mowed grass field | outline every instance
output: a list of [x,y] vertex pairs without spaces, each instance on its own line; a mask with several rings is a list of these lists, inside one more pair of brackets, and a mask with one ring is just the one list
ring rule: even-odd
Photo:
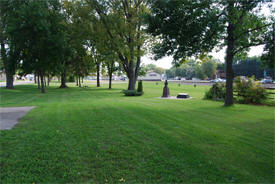
[[173,100],[159,99],[162,93],[163,83],[147,82],[143,84],[145,94],[140,97],[126,97],[121,93],[121,89],[126,89],[127,84],[114,84],[112,90],[107,90],[107,84],[97,89],[94,84],[86,88],[78,88],[73,84],[67,89],[58,89],[57,85],[46,88],[46,94],[41,94],[35,85],[16,86],[14,90],[0,89],[1,97],[0,106],[4,107],[23,106],[36,106],[11,130],[1,130],[0,147],[1,168],[0,177],[1,183],[228,183],[275,183],[274,163],[275,155],[275,107],[236,104],[231,107],[224,107],[222,102],[203,100],[204,93],[210,86],[198,86],[169,84],[171,94],[175,95],[180,92],[187,92],[194,98],[186,100]]

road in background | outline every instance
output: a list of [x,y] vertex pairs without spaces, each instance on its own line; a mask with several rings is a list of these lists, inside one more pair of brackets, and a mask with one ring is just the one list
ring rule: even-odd
[[[202,80],[168,80],[168,82],[178,83],[188,85],[206,85],[211,86],[215,83],[213,82]],[[268,88],[274,88],[275,90],[275,83],[271,83],[273,84],[263,84],[262,83],[263,87]]]
[[[26,84],[35,83],[32,81],[16,81],[15,80],[14,85],[22,85]],[[6,82],[0,82],[0,87],[5,87],[6,86]]]
[[[178,85],[178,83],[186,85],[206,85],[211,86],[215,83],[209,81],[201,80],[168,80],[168,82],[177,83]],[[21,85],[35,83],[32,81],[16,81],[15,80],[14,85]],[[274,88],[275,90],[275,83],[271,84],[261,84],[266,88]],[[84,85],[87,84],[96,84],[96,81],[94,80],[84,80]],[[127,83],[128,81],[117,80],[113,80],[112,83],[113,84]],[[102,80],[101,79],[100,84],[107,84],[110,82],[107,80]],[[4,87],[6,84],[6,82],[0,82],[0,87]],[[163,81],[148,81],[149,82],[165,82]],[[146,81],[144,81],[144,82],[148,82]]]

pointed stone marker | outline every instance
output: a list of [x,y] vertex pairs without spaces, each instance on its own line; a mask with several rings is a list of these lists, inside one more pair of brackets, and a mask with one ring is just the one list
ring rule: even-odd
[[165,98],[170,97],[170,92],[168,86],[168,84],[167,79],[164,84],[165,84],[164,88],[163,89],[163,93],[162,98]]

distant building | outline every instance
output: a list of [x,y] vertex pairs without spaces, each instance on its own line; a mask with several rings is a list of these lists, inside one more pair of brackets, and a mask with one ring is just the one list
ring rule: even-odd
[[138,80],[149,81],[161,81],[162,79],[162,75],[158,73],[152,71],[148,71],[145,76],[138,77]]

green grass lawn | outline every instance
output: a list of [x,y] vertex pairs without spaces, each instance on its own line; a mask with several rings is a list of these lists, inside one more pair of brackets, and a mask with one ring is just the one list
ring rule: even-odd
[[144,83],[145,94],[140,97],[124,97],[121,90],[126,88],[127,84],[115,84],[113,90],[108,90],[106,85],[100,88],[91,85],[87,88],[78,88],[72,84],[69,89],[58,89],[56,85],[46,89],[47,93],[42,95],[35,85],[16,86],[15,90],[0,89],[1,97],[0,106],[38,106],[32,110],[11,130],[0,131],[1,135],[0,142],[1,147],[0,151],[1,183],[144,183],[216,183],[227,182],[250,183],[274,183],[275,113],[275,107],[246,105],[238,104],[231,107],[223,107],[223,103],[214,101],[202,100],[204,92],[210,87],[186,85],[169,84],[170,90],[173,96],[180,92],[187,92],[194,98],[187,100],[170,100],[158,99],[162,92],[163,84],[148,83]]

